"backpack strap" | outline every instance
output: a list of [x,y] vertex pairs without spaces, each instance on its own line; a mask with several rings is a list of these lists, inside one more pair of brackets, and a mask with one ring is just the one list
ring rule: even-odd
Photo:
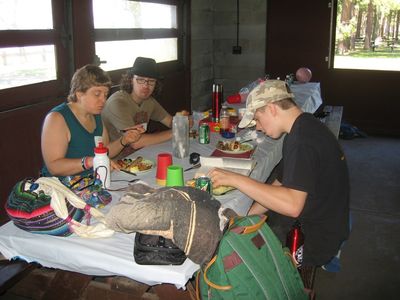
[[[253,233],[260,229],[266,221],[267,217],[266,215],[259,215],[260,219],[256,224],[248,226],[241,226],[233,227],[236,220],[235,220],[231,220],[235,218],[230,219],[230,223],[229,230],[235,233],[240,234],[248,234]],[[239,219],[241,218],[237,219],[237,220],[241,220]]]
[[213,288],[219,290],[229,290],[233,287],[231,285],[227,285],[225,286],[218,285],[210,281],[207,276],[207,272],[208,270],[213,264],[216,260],[217,259],[217,255],[215,255],[207,265],[205,268],[203,277],[206,283]]

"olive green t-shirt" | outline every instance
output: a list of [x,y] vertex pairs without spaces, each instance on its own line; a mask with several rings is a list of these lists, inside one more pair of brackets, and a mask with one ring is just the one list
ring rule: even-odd
[[111,141],[118,139],[121,135],[119,130],[139,124],[144,123],[148,123],[150,119],[159,122],[168,116],[168,112],[152,97],[146,100],[139,106],[126,91],[117,91],[109,97],[102,112],[102,119],[108,131]]

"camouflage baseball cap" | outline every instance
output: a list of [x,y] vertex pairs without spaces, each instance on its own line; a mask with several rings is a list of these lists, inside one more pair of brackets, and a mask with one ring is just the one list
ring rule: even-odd
[[247,98],[246,103],[246,110],[240,123],[239,124],[240,128],[255,126],[254,115],[257,109],[262,107],[270,103],[289,98],[294,98],[294,94],[290,92],[289,88],[284,81],[278,80],[267,80],[262,82],[251,91]]

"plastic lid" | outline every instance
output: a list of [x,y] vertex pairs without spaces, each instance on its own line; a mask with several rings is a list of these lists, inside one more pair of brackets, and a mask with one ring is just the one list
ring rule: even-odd
[[104,147],[103,143],[101,142],[100,142],[97,147],[94,148],[94,153],[97,154],[103,154],[108,152],[108,148]]

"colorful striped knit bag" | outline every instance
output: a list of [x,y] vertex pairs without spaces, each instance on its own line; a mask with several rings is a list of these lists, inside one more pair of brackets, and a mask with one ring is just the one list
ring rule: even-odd
[[[51,196],[44,193],[44,190],[37,190],[38,185],[33,180],[27,179],[29,180],[22,180],[15,185],[10,194],[5,208],[8,215],[15,225],[21,229],[34,233],[61,236],[67,236],[73,233],[68,228],[68,222],[56,216],[53,209],[50,204],[51,200]],[[67,202],[68,215],[77,222],[81,221],[84,215],[84,211],[75,207],[68,203]]]
[[[88,238],[94,238],[112,236],[113,230],[108,229],[104,221],[104,215],[96,209],[87,204],[70,190],[66,187],[55,177],[41,177],[36,180],[30,179],[26,179],[18,182],[13,188],[6,203],[5,208],[8,215],[15,225],[21,229],[30,232],[38,234],[45,234],[57,236],[68,236],[74,233],[80,236]],[[94,216],[100,222],[95,225],[86,225],[80,223],[85,213],[90,216]]]

